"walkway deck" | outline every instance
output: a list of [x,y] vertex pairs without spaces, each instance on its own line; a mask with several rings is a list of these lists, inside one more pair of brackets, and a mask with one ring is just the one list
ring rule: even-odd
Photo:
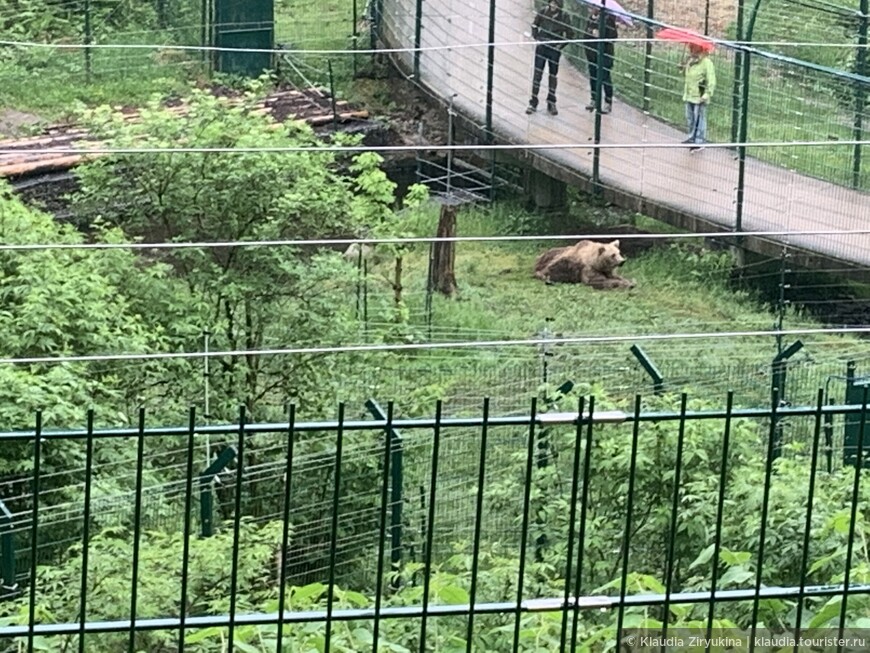
[[[870,195],[751,159],[746,162],[742,230],[751,232],[776,231],[865,230],[863,234],[805,235],[746,239],[747,248],[774,255],[786,244],[797,256],[797,263],[828,269],[846,264],[865,269],[870,263]],[[692,154],[685,148],[627,148],[602,150],[600,157],[600,182],[622,197],[622,202],[640,210],[659,206],[658,216],[697,230],[734,230],[736,211],[738,167],[735,152],[720,147]],[[455,110],[480,126],[484,124],[487,81],[488,3],[463,0],[424,0],[419,79],[430,91],[447,100],[453,96]],[[546,74],[543,82],[539,112],[526,116],[532,70],[533,44],[497,46],[494,59],[493,127],[499,140],[519,144],[563,144],[593,142],[595,116],[584,109],[589,97],[589,82],[574,67],[563,63],[559,74],[558,117],[545,112]],[[602,143],[627,145],[680,143],[685,134],[619,101],[618,80],[613,114],[602,116]],[[591,148],[525,150],[536,166],[565,180],[583,182],[591,177],[593,156]],[[533,16],[532,0],[497,0],[495,43],[514,43],[526,40]],[[383,35],[391,47],[414,47],[414,0],[385,0]],[[714,102],[708,119],[726,121],[730,107],[726,88]],[[398,63],[408,70],[413,66],[413,53],[401,53]]]

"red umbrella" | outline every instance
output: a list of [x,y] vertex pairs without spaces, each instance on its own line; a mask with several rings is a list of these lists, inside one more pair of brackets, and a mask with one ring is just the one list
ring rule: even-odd
[[703,36],[689,30],[674,28],[665,28],[656,33],[656,38],[692,45],[697,45],[706,52],[711,52],[714,48],[714,44]]

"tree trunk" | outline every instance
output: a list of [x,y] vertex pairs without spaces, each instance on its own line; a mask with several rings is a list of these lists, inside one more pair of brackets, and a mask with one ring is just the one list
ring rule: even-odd
[[403,313],[402,309],[403,303],[402,285],[403,263],[403,256],[396,256],[394,271],[394,278],[392,283],[394,295],[394,306],[395,310],[394,317],[394,322],[401,323],[403,320]]
[[[435,242],[433,248],[432,281],[433,289],[449,297],[454,295],[458,290],[454,272],[455,258],[455,242],[449,241],[447,242]],[[451,205],[442,205],[436,237],[456,237],[456,217],[459,207]]]

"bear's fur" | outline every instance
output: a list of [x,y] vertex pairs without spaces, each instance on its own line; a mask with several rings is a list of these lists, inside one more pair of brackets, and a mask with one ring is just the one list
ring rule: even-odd
[[619,239],[608,243],[598,243],[588,240],[583,240],[572,246],[550,249],[539,256],[535,264],[535,277],[548,283],[582,283],[597,289],[631,288],[635,285],[633,281],[623,278],[614,272],[626,261],[619,249]]

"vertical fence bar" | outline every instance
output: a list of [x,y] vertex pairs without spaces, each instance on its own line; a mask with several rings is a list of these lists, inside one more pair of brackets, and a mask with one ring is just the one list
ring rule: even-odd
[[489,408],[490,399],[486,397],[483,401],[483,417],[481,431],[480,450],[477,485],[472,563],[469,598],[469,612],[466,635],[466,653],[472,653],[473,645],[474,622],[475,616],[473,609],[477,599],[480,547],[482,531],[484,489],[486,465],[488,430]]
[[728,469],[730,440],[732,421],[733,397],[733,390],[728,392],[726,402],[726,412],[720,468],[715,530],[714,539],[714,550],[712,558],[711,580],[707,619],[706,636],[709,641],[712,634],[715,610],[715,594],[717,587],[721,548],[721,544],[724,516],[724,500],[728,477]]
[[[403,439],[395,429],[390,429],[391,455],[391,469],[390,502],[391,513],[390,521],[391,559],[391,569],[393,576],[391,585],[395,589],[399,587],[400,580],[399,576],[403,554],[402,538],[403,534],[403,517],[404,495],[403,491],[404,477],[403,463],[404,455]],[[388,412],[388,420],[392,419]]]
[[93,39],[92,28],[91,5],[90,0],[84,0],[84,58],[86,78],[87,83],[91,83],[92,71],[92,50],[90,46]]
[[352,0],[352,48],[353,52],[352,57],[352,74],[354,79],[356,79],[358,74],[358,65],[356,52],[358,45],[357,43],[359,35],[357,26],[358,24],[358,11],[357,0]]
[[33,653],[35,645],[34,636],[34,629],[36,618],[37,557],[38,541],[38,521],[41,485],[42,411],[37,411],[36,416],[33,461],[33,471],[31,523],[30,554],[28,620],[27,653]]
[[246,407],[241,405],[239,415],[239,427],[237,447],[237,462],[235,484],[233,532],[233,544],[231,574],[229,616],[228,651],[234,651],[235,628],[236,608],[237,604],[241,515],[242,509],[242,484],[244,473],[244,463],[246,434],[245,430],[246,422]]
[[582,438],[582,431],[585,397],[581,397],[579,401],[574,442],[574,454],[572,468],[572,478],[569,519],[568,540],[565,565],[565,579],[559,653],[565,653],[567,642],[569,605],[575,542],[576,536],[577,502],[580,485],[581,461],[581,452],[585,448],[581,446]]
[[80,602],[78,644],[79,653],[84,653],[86,649],[85,644],[85,627],[87,622],[88,574],[91,509],[94,436],[94,410],[89,408],[87,415],[86,452],[82,544]]
[[142,505],[143,476],[144,466],[144,448],[145,412],[144,408],[140,408],[138,422],[136,471],[135,486],[135,500],[133,530],[133,543],[132,560],[130,616],[130,628],[128,636],[128,653],[135,653],[136,649],[135,643],[136,635],[135,623],[137,612],[141,531]]
[[13,516],[11,512],[0,499],[0,582],[2,593],[0,596],[4,596],[7,590],[11,593],[14,593],[16,585],[15,560],[15,552],[13,530]]
[[630,554],[632,519],[634,500],[635,477],[636,473],[639,442],[640,419],[638,419],[641,412],[641,394],[635,396],[634,418],[626,506],[626,516],[625,527],[622,545],[622,568],[620,588],[620,601],[617,620],[616,641],[621,643],[624,624],[625,612],[625,598],[627,594]]
[[[825,413],[824,418],[824,434],[825,448],[826,470],[829,474],[832,472],[833,464],[833,425],[834,417],[832,413]],[[829,398],[828,405],[835,405],[835,401]]]
[[662,641],[666,640],[669,622],[670,602],[673,583],[675,552],[680,493],[680,489],[684,443],[687,402],[687,393],[681,393],[680,418],[678,429],[677,455],[674,474],[672,494],[671,517],[670,529],[668,539],[665,584],[665,602],[662,611]]
[[185,503],[183,523],[183,542],[182,563],[181,594],[179,604],[179,618],[178,649],[180,653],[184,651],[185,647],[187,607],[188,596],[189,570],[188,563],[190,548],[192,502],[193,486],[193,472],[195,441],[196,411],[192,406],[189,410],[187,440],[187,452],[185,486]]
[[[591,456],[593,439],[594,413],[595,396],[590,396],[589,401],[589,411],[585,445],[580,508],[580,522],[578,538],[577,571],[575,581],[575,588],[574,592],[575,600],[573,608],[572,623],[571,651],[576,651],[579,626],[579,615],[580,611],[578,598],[581,594],[583,565],[585,561],[585,539],[588,513],[587,509],[589,489],[589,481],[591,470]],[[582,422],[582,413],[578,419]]]
[[330,653],[331,647],[336,575],[335,571],[337,548],[335,544],[337,539],[341,485],[341,473],[343,449],[343,433],[345,410],[345,405],[342,401],[338,407],[338,424],[336,436],[335,466],[330,533],[330,541],[334,544],[330,547],[329,562],[329,570],[328,591],[326,615],[326,629],[324,653]]
[[[866,91],[865,84],[861,82],[855,82],[854,86],[855,92],[855,112],[853,138],[856,142],[853,151],[853,165],[852,184],[854,188],[860,188],[860,183],[862,160],[862,148],[860,142],[863,138],[863,116],[866,100]],[[870,9],[870,0],[860,0],[860,11],[861,15],[859,27],[858,45],[856,55],[856,73],[863,76],[867,75],[868,13]]]
[[[379,649],[380,621],[380,613],[383,597],[383,583],[385,560],[385,554],[387,519],[387,507],[390,495],[392,449],[393,445],[393,430],[392,425],[394,410],[394,403],[390,401],[387,407],[386,425],[384,431],[384,447],[383,470],[381,493],[381,502],[379,522],[379,531],[381,535],[379,539],[377,569],[374,614],[374,621],[372,639],[372,653],[378,653]],[[393,536],[391,532],[391,540]]]
[[648,112],[651,107],[650,95],[651,91],[651,70],[652,48],[653,30],[651,21],[655,18],[654,0],[648,0],[647,5],[647,17],[649,20],[646,24],[646,38],[644,59],[643,80],[643,92],[642,107],[644,112]]
[[416,0],[415,13],[414,53],[413,64],[413,78],[416,83],[420,83],[420,63],[421,53],[420,49],[421,43],[423,0]]
[[810,471],[806,518],[804,528],[801,562],[801,570],[800,587],[797,601],[795,622],[796,626],[796,631],[794,635],[795,642],[795,650],[797,651],[801,630],[808,571],[813,509],[814,494],[818,462],[820,439],[822,427],[822,411],[824,399],[824,391],[819,388],[817,398]]
[[704,34],[709,35],[710,8],[710,0],[706,0],[705,3],[704,26]]
[[[487,77],[485,117],[485,131],[484,138],[485,144],[491,144],[493,139],[493,102],[494,68],[496,9],[496,0],[490,0],[489,7],[488,41],[487,48]],[[451,112],[452,110],[452,98],[451,100]]]
[[765,470],[765,477],[763,490],[762,509],[760,524],[758,556],[756,568],[755,591],[751,617],[749,651],[751,653],[755,650],[756,631],[760,606],[760,592],[762,588],[768,519],[770,503],[770,494],[773,475],[775,436],[776,425],[778,420],[779,398],[779,393],[775,390],[771,407],[770,422]]
[[514,618],[513,643],[513,653],[518,653],[520,644],[520,628],[521,622],[527,547],[530,518],[532,476],[534,464],[535,439],[535,426],[537,411],[537,398],[533,396],[531,404],[525,475],[520,549],[519,556],[519,564],[517,576],[517,591],[516,608]]
[[431,473],[430,479],[428,513],[425,537],[423,597],[423,614],[421,619],[420,642],[419,651],[426,651],[426,643],[428,620],[428,614],[432,559],[433,555],[436,490],[437,486],[442,412],[442,400],[438,399],[436,405],[435,424],[433,434]]
[[[870,386],[864,384],[863,389],[862,406],[855,463],[855,469],[851,500],[850,518],[843,585],[843,594],[840,608],[838,638],[843,641],[847,610],[847,606],[850,590],[853,554],[857,521],[861,474],[862,468],[867,417],[868,399],[868,392]],[[838,644],[838,650],[841,650],[842,645]]]
[[279,578],[279,586],[278,609],[279,617],[277,626],[276,643],[276,653],[282,653],[283,649],[284,621],[284,615],[286,607],[287,561],[290,536],[290,508],[292,497],[293,465],[295,442],[295,405],[291,404],[289,408],[287,438],[288,437],[285,468],[285,482],[282,512],[282,531],[281,562]]
[[208,45],[208,33],[209,14],[208,10],[209,4],[209,0],[201,0],[200,5],[200,21],[201,23],[200,44],[203,49],[200,52],[201,63],[205,64],[208,56],[207,50],[205,49]]

